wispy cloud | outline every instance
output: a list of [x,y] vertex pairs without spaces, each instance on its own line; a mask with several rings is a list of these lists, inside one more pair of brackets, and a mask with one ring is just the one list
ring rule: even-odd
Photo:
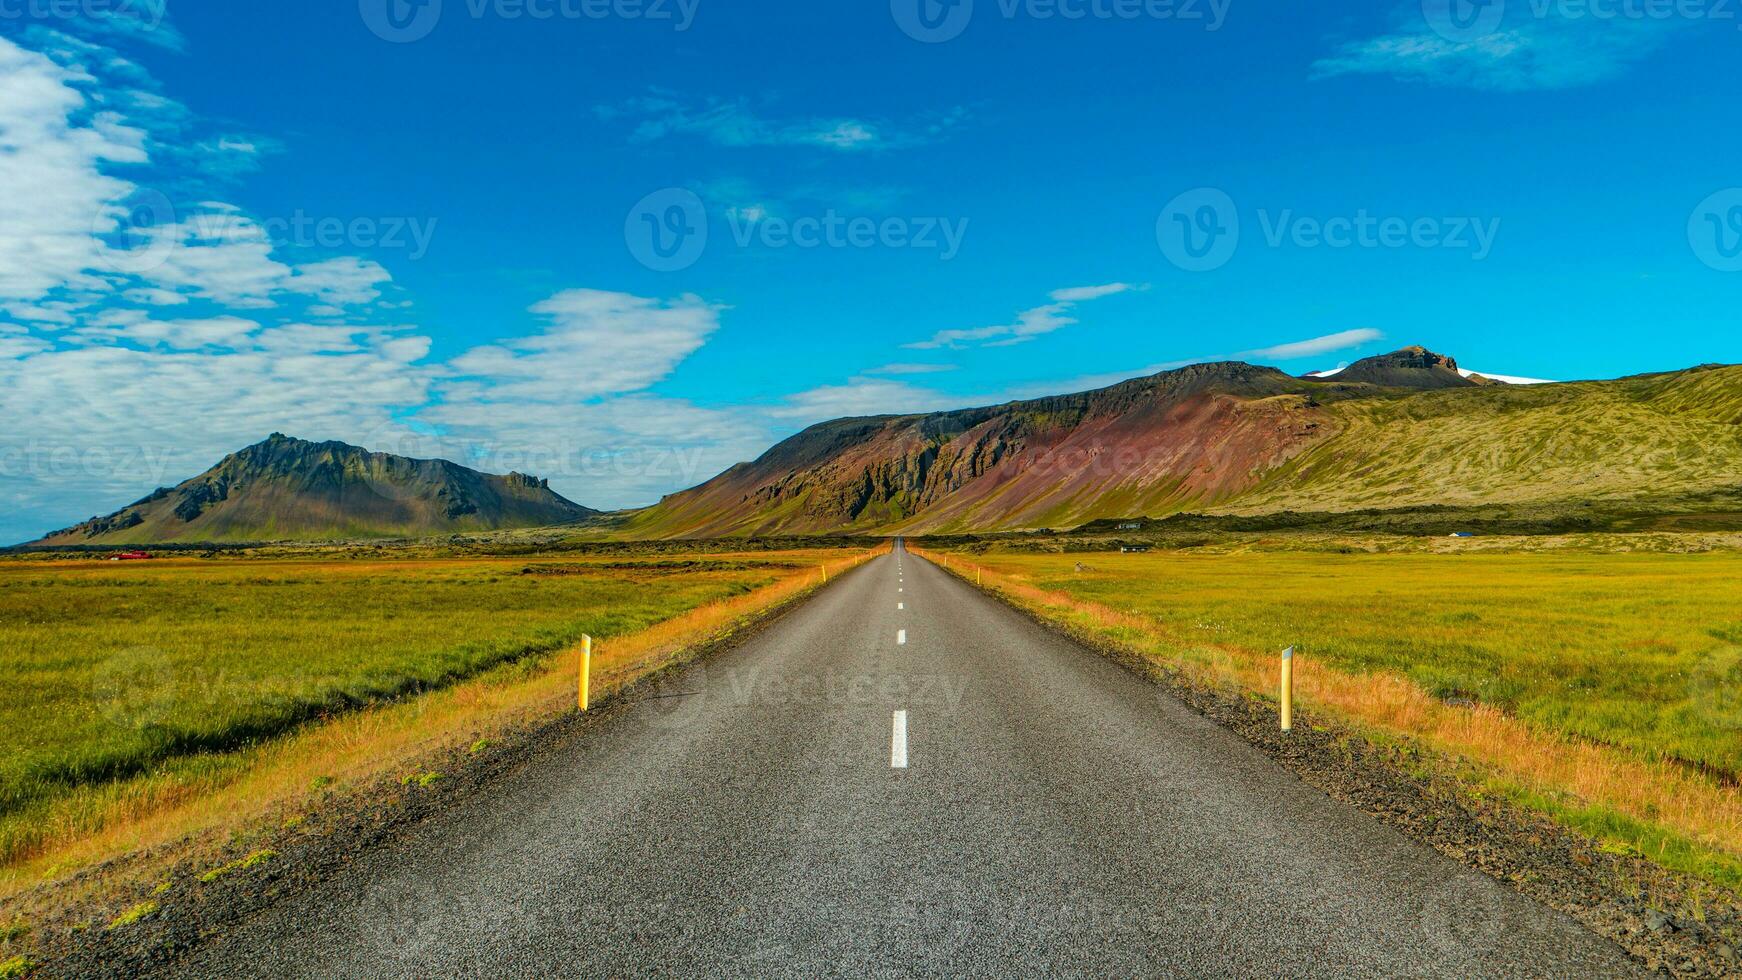
[[936,411],[972,404],[960,397],[890,379],[858,377],[843,384],[820,386],[788,396],[769,412],[778,420],[808,424],[839,418],[889,414],[904,414]]
[[573,289],[555,295],[531,308],[548,323],[541,333],[472,349],[451,362],[457,373],[489,382],[488,390],[467,392],[489,400],[572,401],[644,389],[667,376],[683,360],[700,347],[718,327],[720,307],[688,294],[669,301],[595,289]]
[[965,112],[959,108],[929,114],[906,123],[850,117],[777,118],[760,114],[748,99],[709,99],[696,104],[669,93],[657,92],[618,104],[595,107],[595,113],[605,120],[622,120],[632,123],[631,140],[645,142],[682,135],[700,138],[725,147],[811,147],[847,152],[898,148],[931,142],[941,137],[960,121]]
[[929,339],[902,345],[907,349],[923,350],[945,348],[955,349],[970,346],[988,347],[1009,346],[1029,341],[1079,322],[1071,313],[1078,304],[1140,288],[1129,283],[1116,282],[1100,285],[1062,288],[1049,293],[1049,303],[1020,312],[1012,323],[961,329],[940,330]]
[[883,365],[866,370],[863,374],[872,375],[915,375],[947,372],[957,370],[956,364],[897,362]]
[[[186,49],[186,39],[168,18],[168,0],[116,0],[106,3],[35,4],[33,9],[46,12],[37,16],[67,32],[83,35],[108,43],[145,44],[179,52]],[[50,33],[46,27],[34,26],[33,33]]]
[[1072,378],[1023,384],[1008,392],[1009,398],[1027,398],[1069,392],[1092,390],[1113,385],[1130,379],[1147,376],[1196,364],[1235,360],[1265,363],[1320,356],[1327,353],[1351,349],[1383,339],[1382,331],[1369,328],[1358,328],[1298,341],[1289,342],[1251,350],[1191,357],[1155,363],[1136,369],[1076,376]]
[[833,210],[844,214],[869,215],[885,214],[898,205],[908,193],[904,188],[872,185],[858,186],[811,183],[772,190],[758,182],[739,176],[724,176],[700,182],[697,189],[705,204],[734,222],[753,223],[770,218],[787,218],[800,213],[814,213],[818,210]]
[[1383,332],[1372,328],[1357,328],[1305,340],[1281,344],[1239,353],[1238,358],[1271,361],[1286,361],[1319,356],[1328,353],[1350,349],[1383,339]]
[[[1488,8],[1507,13],[1489,31],[1468,35],[1450,29],[1434,30],[1435,7],[1431,1],[1425,9],[1412,5],[1394,30],[1374,37],[1346,42],[1334,54],[1316,62],[1311,70],[1315,78],[1362,74],[1374,74],[1438,85],[1501,91],[1564,89],[1597,83],[1617,77],[1633,64],[1657,52],[1692,21],[1681,19],[1566,16],[1552,7],[1524,4]],[[1437,0],[1442,5],[1464,0]]]

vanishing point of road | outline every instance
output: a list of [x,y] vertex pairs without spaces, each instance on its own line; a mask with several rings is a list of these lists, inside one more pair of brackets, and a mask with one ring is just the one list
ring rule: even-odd
[[1153,684],[1041,627],[899,547],[851,572],[744,644],[676,675],[664,696],[613,705],[561,752],[545,752],[492,788],[379,847],[324,884],[284,899],[167,969],[175,977],[865,976],[1600,977],[1639,975],[1617,946],[1306,785],[1233,734],[1193,713]]

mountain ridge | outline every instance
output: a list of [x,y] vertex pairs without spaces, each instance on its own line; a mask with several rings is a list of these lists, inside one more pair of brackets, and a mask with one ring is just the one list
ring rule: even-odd
[[[1404,507],[1515,504],[1575,507],[1636,496],[1733,494],[1742,488],[1742,366],[1710,365],[1610,380],[1517,385],[1466,378],[1452,359],[1417,346],[1357,361],[1352,376],[1294,377],[1275,368],[1232,361],[1194,364],[1092,390],[948,411],[841,418],[814,424],[712,478],[642,509],[616,512],[598,532],[631,539],[835,534],[921,534],[1069,528],[1114,518],[1352,511]],[[275,434],[188,481],[34,542],[38,546],[401,537],[573,524],[602,515],[551,492],[547,482],[519,474],[490,476],[444,460],[412,460],[336,442],[312,443]]]
[[107,516],[99,516],[45,536],[34,545],[145,544],[204,541],[329,540],[339,538],[401,537],[458,531],[481,531],[572,523],[600,515],[549,490],[548,481],[517,473],[492,476],[443,459],[425,460],[374,452],[338,441],[312,442],[274,433],[269,438],[228,455],[210,469],[175,486],[162,488]]
[[1473,381],[1460,375],[1455,360],[1418,346],[1363,360],[1354,377],[1297,378],[1273,368],[1234,361],[1196,364],[1090,391],[953,411],[831,420],[804,429],[756,458],[628,517],[621,530],[630,536],[671,537],[833,533],[945,533],[1070,527],[1109,517],[1157,517],[1188,511],[1241,514],[1287,509],[1324,509],[1615,497],[1638,491],[1700,493],[1742,485],[1742,367],[1704,367],[1607,381],[1518,385]]

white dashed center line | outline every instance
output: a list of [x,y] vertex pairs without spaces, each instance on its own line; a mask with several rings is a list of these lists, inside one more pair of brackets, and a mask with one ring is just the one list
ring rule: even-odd
[[898,645],[905,645],[907,641],[907,635],[905,629],[898,630],[898,635],[897,639]]
[[898,602],[898,610],[904,610],[904,602]]
[[893,714],[893,726],[891,748],[891,769],[907,769],[907,712],[903,710],[896,710]]

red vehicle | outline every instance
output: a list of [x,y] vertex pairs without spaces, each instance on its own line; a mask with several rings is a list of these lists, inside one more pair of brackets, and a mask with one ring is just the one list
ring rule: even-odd
[[122,561],[145,560],[150,560],[154,557],[149,553],[141,551],[122,552],[114,557],[110,560]]

